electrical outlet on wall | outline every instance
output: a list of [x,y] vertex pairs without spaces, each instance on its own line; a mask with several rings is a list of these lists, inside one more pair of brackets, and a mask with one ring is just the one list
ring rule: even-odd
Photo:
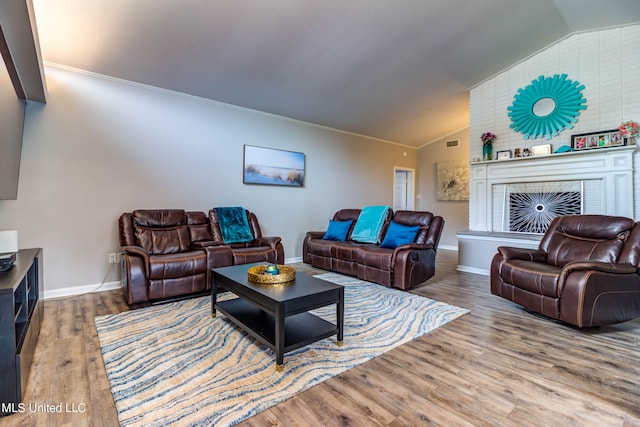
[[118,254],[116,253],[110,253],[109,256],[109,264],[117,264],[118,260]]

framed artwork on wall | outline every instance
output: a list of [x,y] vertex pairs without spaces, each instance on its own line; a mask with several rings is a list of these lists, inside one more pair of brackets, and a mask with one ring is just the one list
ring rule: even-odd
[[461,161],[446,161],[437,163],[437,200],[446,201],[465,201],[469,200],[469,164]]
[[596,132],[578,134],[572,135],[571,140],[573,150],[583,150],[621,146],[626,145],[626,140],[617,128],[612,130],[608,130]]
[[243,168],[243,184],[271,185],[303,187],[305,175],[305,154],[297,152],[268,148],[248,145],[244,145]]

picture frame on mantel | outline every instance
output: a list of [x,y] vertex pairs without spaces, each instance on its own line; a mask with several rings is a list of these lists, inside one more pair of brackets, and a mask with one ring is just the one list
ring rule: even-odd
[[508,159],[512,158],[512,151],[510,150],[501,150],[503,151],[499,151],[495,154],[497,155],[497,160],[501,160]]
[[577,134],[571,135],[571,145],[573,149],[577,151],[620,146],[626,146],[627,141],[618,129],[609,130],[594,132]]
[[532,156],[545,155],[551,154],[551,144],[541,144],[543,145],[532,146],[531,149]]

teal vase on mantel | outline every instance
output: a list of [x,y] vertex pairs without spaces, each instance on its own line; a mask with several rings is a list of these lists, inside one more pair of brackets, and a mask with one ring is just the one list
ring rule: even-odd
[[485,161],[492,160],[492,144],[490,143],[486,143],[484,144],[483,145],[483,161]]

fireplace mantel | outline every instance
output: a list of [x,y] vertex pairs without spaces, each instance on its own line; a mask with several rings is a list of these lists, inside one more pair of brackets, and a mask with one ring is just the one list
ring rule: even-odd
[[470,187],[470,216],[469,223],[471,231],[505,232],[499,225],[503,222],[501,209],[503,202],[500,198],[500,187],[509,184],[524,184],[528,183],[577,181],[586,183],[590,203],[585,204],[583,214],[604,214],[634,217],[633,183],[633,156],[636,146],[596,149],[530,157],[478,162],[471,164]]

